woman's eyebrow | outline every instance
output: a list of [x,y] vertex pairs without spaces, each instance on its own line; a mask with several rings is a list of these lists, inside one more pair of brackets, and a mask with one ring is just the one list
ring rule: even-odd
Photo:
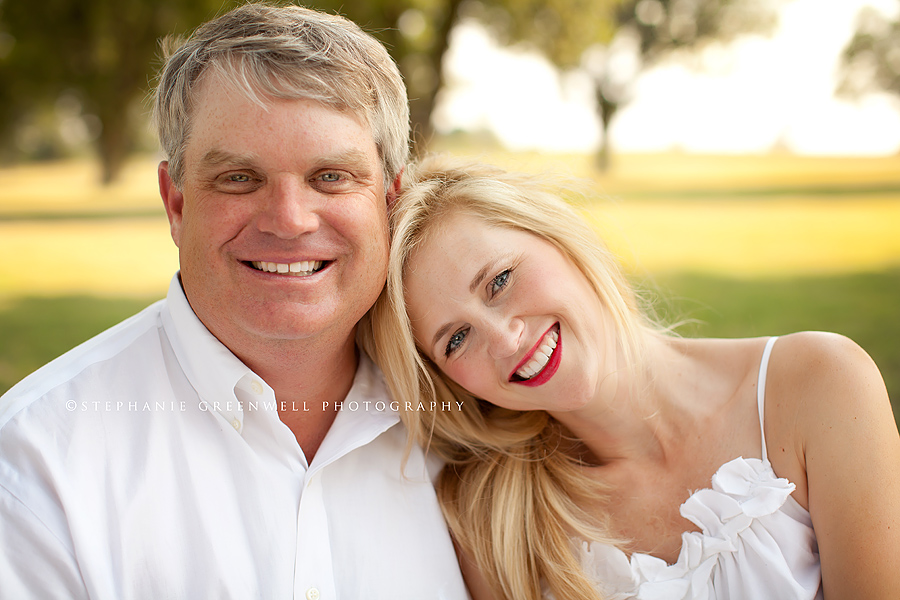
[[[497,263],[499,259],[495,259],[485,265],[476,273],[469,286],[470,293],[474,294],[481,284]],[[452,327],[452,323],[446,323],[437,330],[432,339],[432,348],[437,345],[437,343],[447,332]]]
[[[469,286],[469,292],[474,295],[490,272],[495,269],[497,264],[508,258],[504,255],[495,258],[484,265],[476,274],[473,278]],[[446,323],[439,328],[433,336],[431,345],[433,349],[438,342],[447,332],[453,326],[452,323]]]
[[469,288],[470,293],[475,294],[477,290],[490,273],[500,270],[499,266],[503,263],[507,263],[505,266],[510,268],[522,260],[522,253],[510,249],[496,256],[481,269],[480,269],[471,282]]
[[438,329],[433,337],[432,344],[432,350],[437,346],[439,340],[451,329],[452,325],[451,323],[446,323]]
[[500,258],[497,258],[484,265],[476,274],[472,280],[469,287],[470,293],[474,294],[480,286],[489,273],[494,269],[496,264],[500,262]]

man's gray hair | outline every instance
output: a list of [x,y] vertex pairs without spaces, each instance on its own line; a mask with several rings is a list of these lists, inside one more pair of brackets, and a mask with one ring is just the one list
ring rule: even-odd
[[208,71],[216,72],[252,100],[262,103],[268,98],[313,100],[340,111],[350,112],[368,124],[382,161],[386,189],[407,163],[409,152],[409,110],[405,87],[397,67],[381,43],[345,18],[295,6],[278,7],[255,3],[241,6],[202,25],[178,47],[170,43],[155,92],[153,114],[161,145],[169,164],[169,173],[177,187],[182,188],[184,173],[184,152],[191,133],[196,91]]

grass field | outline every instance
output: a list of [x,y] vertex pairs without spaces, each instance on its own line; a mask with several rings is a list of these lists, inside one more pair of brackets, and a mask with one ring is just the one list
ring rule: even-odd
[[[590,156],[487,154],[485,159],[517,168],[568,173],[595,181],[600,198],[582,206],[640,284],[655,291],[663,314],[697,320],[685,329],[686,334],[733,336],[780,334],[803,329],[833,330],[848,335],[865,347],[881,367],[893,400],[900,400],[900,247],[900,158],[809,158],[785,156],[717,157],[678,154],[616,157],[611,171],[602,177],[591,170]],[[98,187],[95,166],[83,161],[0,169],[0,250],[11,259],[0,265],[0,392],[51,358],[163,296],[178,263],[156,188],[155,158],[142,157],[130,164],[121,182],[110,188]]]

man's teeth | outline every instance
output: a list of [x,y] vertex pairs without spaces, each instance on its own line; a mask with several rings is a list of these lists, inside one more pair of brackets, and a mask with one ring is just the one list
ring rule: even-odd
[[279,263],[260,261],[252,261],[252,266],[257,269],[265,272],[294,275],[295,276],[302,276],[309,275],[320,269],[323,263],[322,261],[303,261],[292,263]]
[[532,356],[530,361],[520,369],[515,374],[523,379],[530,379],[540,372],[544,368],[557,345],[558,339],[558,331],[555,327],[544,338],[538,350]]

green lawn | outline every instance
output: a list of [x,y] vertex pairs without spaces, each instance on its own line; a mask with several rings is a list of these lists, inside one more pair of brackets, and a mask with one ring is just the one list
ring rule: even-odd
[[[868,351],[882,371],[895,408],[895,415],[900,416],[900,322],[896,314],[900,302],[900,268],[888,271],[839,276],[744,280],[697,274],[666,275],[645,283],[643,287],[652,288],[656,310],[668,321],[691,320],[678,330],[684,335],[733,337],[784,334],[801,330],[825,330],[839,332],[855,340]],[[159,297],[100,298],[85,296],[62,296],[58,297],[24,297],[4,301],[0,307],[0,392],[5,391],[22,377],[68,349],[155,301]]]
[[[846,334],[865,348],[881,368],[893,401],[900,402],[900,178],[900,156],[877,158],[816,158],[779,155],[745,157],[707,157],[681,154],[616,157],[613,170],[601,176],[591,170],[590,157],[501,153],[482,157],[518,169],[549,170],[593,178],[604,200],[583,207],[631,271],[652,274],[648,287],[661,291],[657,308],[671,319],[693,319],[680,332],[693,336],[761,336],[803,330],[828,330]],[[135,157],[119,184],[108,187],[97,186],[93,163],[74,161],[0,169],[0,251],[9,258],[0,267],[0,393],[49,360],[163,296],[178,260],[156,189],[155,157]]]
[[850,337],[867,350],[881,370],[894,408],[895,418],[900,417],[900,322],[897,311],[900,306],[900,268],[886,271],[823,277],[801,277],[743,280],[696,274],[683,274],[659,278],[655,283],[661,294],[658,311],[671,320],[692,319],[678,331],[687,336],[730,337],[777,335],[806,330],[834,331]]
[[0,301],[0,393],[4,392],[20,379],[45,363],[110,326],[135,313],[159,298],[155,297],[135,298],[101,298],[84,296],[34,297],[28,296]]

